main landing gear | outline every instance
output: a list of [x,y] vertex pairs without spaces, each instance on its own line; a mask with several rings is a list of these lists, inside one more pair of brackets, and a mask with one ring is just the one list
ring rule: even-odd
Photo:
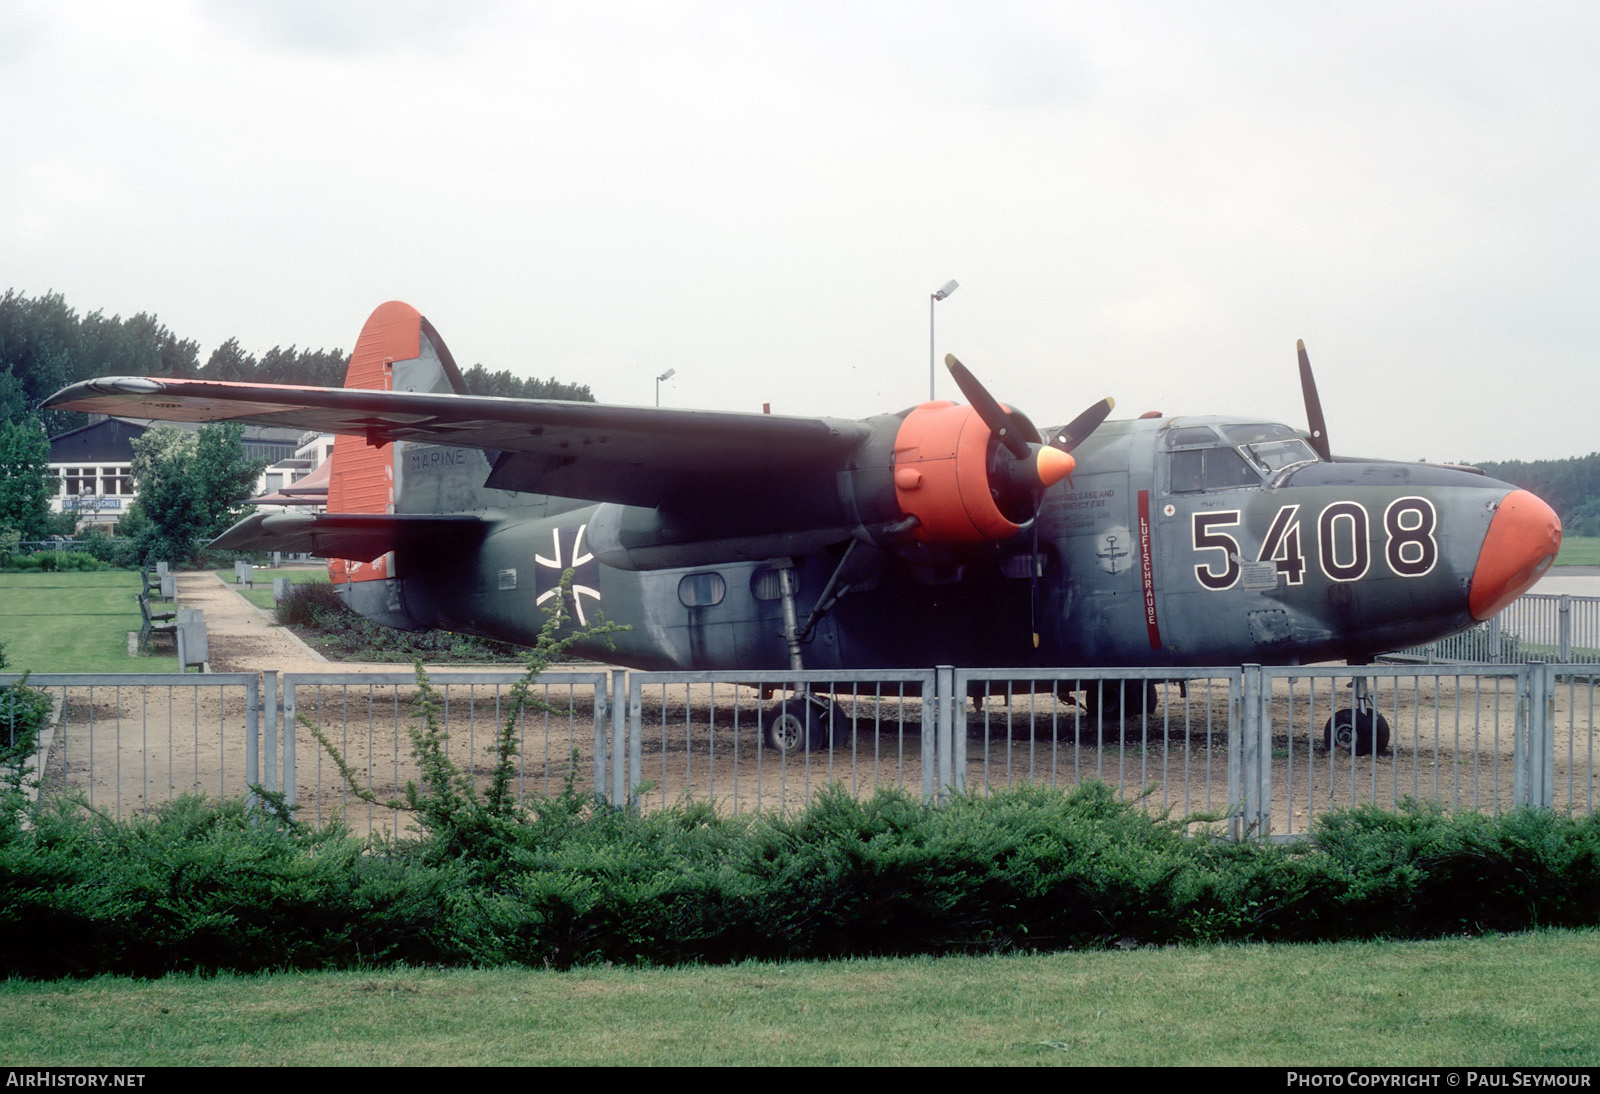
[[[790,697],[773,702],[762,714],[762,729],[767,745],[783,755],[802,755],[848,741],[852,724],[838,701],[813,694],[804,684],[799,684]],[[804,671],[800,641],[815,623],[818,613],[814,612],[803,633],[799,626],[795,605],[796,576],[792,559],[778,559],[773,564],[779,573],[785,639],[791,670]],[[823,598],[833,591],[835,583],[831,580]]]
[[763,712],[762,727],[767,745],[780,753],[799,755],[847,742],[851,724],[843,708],[838,702],[801,691],[792,697],[774,702]]

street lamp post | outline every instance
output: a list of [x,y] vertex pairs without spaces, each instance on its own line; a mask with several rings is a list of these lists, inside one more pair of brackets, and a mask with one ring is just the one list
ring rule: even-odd
[[934,323],[935,305],[938,301],[945,299],[959,287],[957,280],[951,279],[930,295],[930,389],[929,400],[934,401],[935,375]]
[[658,409],[660,405],[660,383],[675,375],[675,368],[670,368],[656,377],[655,396],[655,404]]

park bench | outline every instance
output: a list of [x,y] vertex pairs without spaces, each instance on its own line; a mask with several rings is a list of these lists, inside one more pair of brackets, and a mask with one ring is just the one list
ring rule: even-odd
[[176,623],[177,611],[151,612],[150,597],[142,592],[137,598],[140,606],[142,621],[139,639],[139,650],[145,650],[153,633],[176,634]]

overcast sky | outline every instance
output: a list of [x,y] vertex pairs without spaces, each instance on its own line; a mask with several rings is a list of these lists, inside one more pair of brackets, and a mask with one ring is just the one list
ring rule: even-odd
[[398,297],[430,316],[462,363],[588,383],[602,402],[649,404],[661,371],[663,404],[853,417],[900,409],[927,397],[929,293],[952,277],[961,288],[938,306],[937,353],[956,352],[1000,398],[1055,424],[1109,393],[1119,413],[1246,413],[1303,425],[1293,343],[1304,337],[1316,366],[1335,452],[1437,460],[1565,457],[1599,450],[1600,4],[1474,4],[719,2],[565,3],[279,0],[269,3],[0,1],[0,289],[62,293],[79,311],[152,312],[207,353],[229,335],[258,355],[275,344],[349,348],[370,309]]

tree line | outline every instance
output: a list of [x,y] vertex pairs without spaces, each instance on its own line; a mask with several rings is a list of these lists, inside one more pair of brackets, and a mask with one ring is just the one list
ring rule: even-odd
[[1554,460],[1487,462],[1477,464],[1486,474],[1529,490],[1551,505],[1560,517],[1567,535],[1600,536],[1600,451],[1585,456]]
[[[87,414],[41,408],[42,400],[69,384],[100,376],[125,375],[338,387],[343,383],[348,356],[341,348],[320,349],[274,346],[259,357],[245,350],[237,338],[228,338],[202,360],[200,343],[173,332],[152,313],[108,317],[99,309],[82,315],[57,292],[32,297],[10,288],[0,295],[0,543],[71,533],[75,514],[50,515],[49,502],[58,485],[49,471],[49,439],[89,423]],[[183,441],[168,437],[152,447],[150,457],[135,460],[134,475],[140,496],[169,494],[156,469],[174,469],[198,458],[206,474],[188,476],[190,488],[203,479],[230,497],[165,497],[161,513],[192,512],[195,537],[213,532],[231,509],[250,494],[260,468],[245,461],[237,427],[230,429],[207,427]],[[472,394],[594,402],[588,385],[514,376],[509,370],[489,371],[480,362],[462,374]],[[169,519],[160,519],[162,551],[174,552],[179,541],[194,542]],[[133,525],[156,515],[154,507],[135,503]]]
[[[274,346],[259,357],[245,350],[236,338],[229,337],[202,361],[199,342],[178,336],[152,313],[141,312],[127,319],[94,311],[81,315],[57,292],[32,297],[9,288],[0,299],[0,423],[37,417],[51,437],[86,423],[84,414],[38,408],[43,399],[68,384],[98,376],[130,375],[337,387],[343,383],[348,354],[340,348],[322,349]],[[490,371],[479,363],[463,372],[468,389],[472,394],[594,402],[589,385],[515,376],[508,370]]]

